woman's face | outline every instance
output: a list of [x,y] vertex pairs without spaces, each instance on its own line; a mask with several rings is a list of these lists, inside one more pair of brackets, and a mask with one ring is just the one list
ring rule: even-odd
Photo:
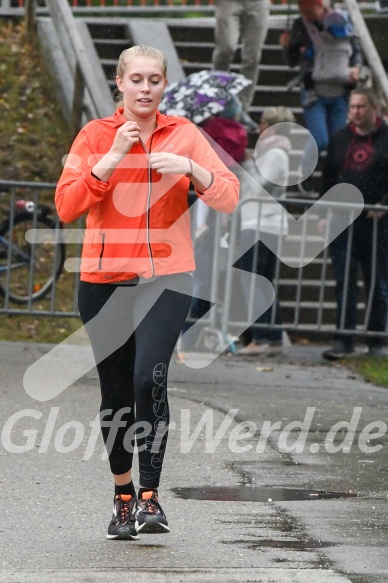
[[126,66],[125,72],[122,78],[116,76],[116,82],[119,89],[123,94],[124,104],[124,109],[134,116],[141,119],[146,119],[154,115],[158,107],[167,82],[163,69],[163,63],[158,59],[140,56],[131,59]]

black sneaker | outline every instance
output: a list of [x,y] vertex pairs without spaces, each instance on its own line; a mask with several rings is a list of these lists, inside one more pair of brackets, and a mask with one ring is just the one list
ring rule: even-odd
[[323,358],[330,361],[334,361],[339,360],[355,352],[354,348],[351,346],[347,346],[342,342],[335,342],[332,347],[326,350],[322,354]]
[[109,524],[107,538],[113,540],[135,540],[139,539],[135,526],[136,498],[130,495],[115,495],[112,520]]
[[142,493],[142,497],[138,500],[136,514],[136,531],[141,534],[145,533],[149,534],[166,533],[170,532],[168,525],[167,519],[158,501],[158,497],[156,491],[147,491]]

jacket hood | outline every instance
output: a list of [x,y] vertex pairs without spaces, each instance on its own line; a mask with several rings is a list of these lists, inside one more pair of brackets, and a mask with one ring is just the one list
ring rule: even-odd
[[281,148],[289,152],[291,149],[291,143],[289,139],[285,136],[276,134],[266,137],[261,137],[258,141],[255,150],[255,157],[259,157],[269,150],[273,148]]
[[[386,125],[385,121],[381,117],[377,117],[376,122],[376,126],[369,134],[365,134],[365,136],[371,136],[379,132],[380,128]],[[357,128],[354,123],[350,122],[349,127],[350,131],[356,136],[360,136],[362,135],[357,132]]]

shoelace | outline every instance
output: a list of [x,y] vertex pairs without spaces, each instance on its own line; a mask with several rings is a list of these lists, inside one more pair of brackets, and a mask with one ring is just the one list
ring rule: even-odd
[[130,504],[132,501],[132,497],[128,500],[124,500],[121,498],[117,498],[118,504],[118,509],[117,516],[120,516],[120,519],[122,523],[126,523],[130,518],[132,513],[132,510]]
[[141,505],[142,511],[148,513],[152,514],[156,514],[158,512],[157,497],[153,495],[152,497],[146,499],[142,498],[139,502],[143,503]]

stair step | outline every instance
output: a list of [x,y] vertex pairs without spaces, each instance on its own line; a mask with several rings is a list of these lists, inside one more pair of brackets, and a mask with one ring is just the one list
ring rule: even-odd
[[[294,256],[284,256],[282,259],[284,264],[285,262],[287,266],[290,265],[289,269],[298,269],[297,261],[298,263],[300,259]],[[322,266],[325,262],[324,258],[319,256],[314,259],[314,267]],[[311,264],[310,264],[302,269],[305,270],[309,267],[311,267]],[[296,265],[294,266],[291,264],[295,263]]]
[[[198,48],[201,48],[201,45],[198,45],[192,49],[195,50],[195,59],[182,59],[183,63],[182,64],[189,69],[191,68],[197,70],[207,70],[212,69],[213,66],[210,58],[205,60],[198,60]],[[278,68],[276,70],[284,72],[290,72],[294,78],[298,71],[294,71],[283,64],[280,57],[275,63],[271,62],[267,64],[263,58],[262,65],[259,67],[268,71],[273,70],[274,66]],[[241,69],[241,63],[236,60],[230,65],[230,70],[236,72],[234,73],[239,73]],[[288,91],[287,87],[283,88]]]
[[[255,118],[260,116],[266,108],[274,105],[273,103],[271,104],[267,104],[255,105],[250,107],[250,112]],[[303,111],[302,107],[298,106],[293,106],[288,108],[296,115],[299,116],[299,117],[303,115]]]
[[214,42],[206,42],[208,41],[199,42],[195,44],[191,41],[178,40],[174,42],[175,46],[177,49],[182,48],[189,48],[194,50],[195,51],[198,47],[205,48],[212,50],[214,49]]
[[[319,303],[321,302],[305,301],[300,301],[298,305],[300,309],[313,309],[315,310],[321,307],[322,309],[327,310],[337,310],[337,304],[335,301],[331,302],[325,302]],[[295,302],[289,300],[281,301],[281,306],[285,308],[291,308],[295,307]],[[357,302],[357,310],[365,310],[365,302]]]
[[[284,286],[286,287],[291,286],[299,286],[300,281],[298,279],[294,279],[290,278],[291,279],[279,279],[278,282],[279,287]],[[314,279],[310,279],[308,280],[303,280],[302,285],[306,287],[321,287],[323,281]],[[324,287],[334,288],[336,284],[335,284],[334,280],[324,281]],[[359,286],[361,287],[361,282],[359,282]]]
[[99,39],[93,39],[95,43],[96,44],[101,45],[105,45],[112,46],[110,45],[117,46],[122,46],[124,43],[128,49],[128,47],[129,39],[127,39],[123,38],[119,39],[97,38]]
[[100,40],[108,39],[113,40],[119,38],[128,38],[127,32],[127,28],[125,23],[118,22],[117,23],[104,21],[102,22],[95,21],[88,21],[88,28],[91,35],[93,39],[102,39]]
[[[181,40],[177,40],[174,42],[176,49],[183,48],[188,48],[196,51],[198,47],[210,49],[212,51],[215,45],[214,41],[201,41],[203,42],[197,41],[196,42],[190,41]],[[275,51],[281,53],[283,49],[280,45],[276,44],[271,44],[265,43],[263,46],[263,51],[268,50]],[[242,44],[237,44],[237,52],[241,51]]]
[[[327,254],[322,254],[302,270],[298,267],[301,238],[292,232],[292,223],[287,240],[287,264],[281,263],[277,287],[285,321],[292,322],[297,309],[301,328],[316,330],[319,314],[324,314],[325,326],[327,330],[333,330],[335,322],[336,303],[335,298],[335,283],[332,277],[331,263],[327,258]],[[299,104],[299,91],[297,87],[290,89],[286,86],[296,75],[296,70],[292,70],[284,63],[282,49],[276,42],[279,32],[284,24],[284,19],[280,19],[276,30],[269,34],[263,50],[259,81],[255,89],[255,100],[250,110],[253,117],[258,121],[264,109],[269,106],[278,105],[288,105],[298,121],[304,125],[301,108]],[[211,59],[214,45],[213,19],[206,19],[210,22],[199,30],[192,23],[181,26],[176,22],[170,25],[170,31],[175,41],[175,46],[186,75],[198,71],[212,69]],[[130,44],[126,35],[120,39],[117,35],[123,36],[123,28],[113,26],[106,29],[108,38],[103,35],[104,26],[93,28],[94,41],[109,85],[113,92],[116,88],[114,77],[119,52]],[[290,175],[294,180],[298,174],[297,168],[302,154],[302,141],[306,134],[306,130],[301,129],[293,132],[295,146],[290,155]],[[308,219],[306,242],[308,246],[322,244],[322,238],[316,234],[315,226],[318,215],[310,215]],[[306,198],[304,203],[291,204],[286,208],[298,219],[316,200],[312,198]],[[241,72],[240,57],[242,51],[238,48],[231,71]],[[289,198],[304,199],[295,185],[289,188]],[[323,287],[319,278],[323,269],[326,269],[327,277]],[[258,136],[250,135],[250,145],[253,151]],[[319,181],[321,173],[320,169],[313,174]],[[302,280],[298,279],[297,274],[302,274]],[[322,294],[324,301],[319,301]],[[364,304],[359,304],[360,310]],[[300,300],[297,305],[296,299]]]
[[[320,235],[312,235],[306,234],[305,243],[321,243],[323,239]],[[301,243],[301,237],[297,235],[293,235],[291,234],[287,236],[287,245],[292,243],[293,242]]]
[[256,91],[261,91],[282,93],[287,94],[291,93],[299,95],[299,91],[298,88],[294,88],[288,89],[288,88],[281,85],[264,85],[261,84],[256,86]]

